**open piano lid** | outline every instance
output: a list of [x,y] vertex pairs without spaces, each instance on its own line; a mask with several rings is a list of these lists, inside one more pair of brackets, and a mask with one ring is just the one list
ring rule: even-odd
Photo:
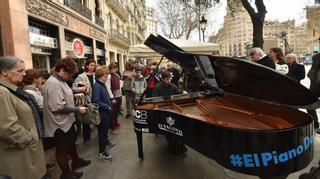
[[[218,56],[212,56],[187,53],[161,36],[156,37],[151,35],[145,40],[145,45],[163,55],[170,60],[179,64],[186,69],[197,66],[199,67],[205,80],[216,89],[216,84],[222,89],[227,92],[261,100],[268,101],[277,104],[281,104],[297,108],[315,109],[319,106],[317,100],[306,87],[286,76],[279,73],[274,70],[256,63],[244,60],[234,58]],[[213,80],[213,83],[209,82]]]

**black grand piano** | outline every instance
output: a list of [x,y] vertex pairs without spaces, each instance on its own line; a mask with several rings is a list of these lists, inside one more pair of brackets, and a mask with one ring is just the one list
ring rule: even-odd
[[286,76],[282,75],[271,69],[249,61],[226,57],[195,54],[187,53],[161,36],[150,35],[145,42],[147,46],[184,68],[186,79],[190,79],[200,73],[201,79],[192,81],[200,83],[191,85],[198,87],[199,91],[194,90],[188,94],[174,95],[167,98],[158,97],[152,98],[145,98],[134,108],[134,128],[137,138],[139,158],[143,159],[143,148],[142,133],[149,133],[164,134],[182,141],[188,146],[202,154],[214,160],[223,166],[234,171],[261,177],[284,176],[302,169],[310,163],[314,155],[313,132],[313,119],[305,113],[298,110],[298,108],[311,109],[317,107],[317,99],[310,93],[308,89]]

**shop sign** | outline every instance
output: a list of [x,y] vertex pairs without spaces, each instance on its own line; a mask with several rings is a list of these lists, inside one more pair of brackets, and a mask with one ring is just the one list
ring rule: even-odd
[[104,50],[102,49],[96,49],[96,55],[99,56],[106,56],[104,54]]
[[30,44],[36,46],[50,48],[57,48],[57,40],[54,38],[49,37],[42,35],[34,33],[29,32],[31,33],[29,33],[30,40]]
[[75,38],[72,43],[72,50],[76,57],[79,58],[83,58],[85,53],[85,48],[84,44],[82,40],[78,38]]

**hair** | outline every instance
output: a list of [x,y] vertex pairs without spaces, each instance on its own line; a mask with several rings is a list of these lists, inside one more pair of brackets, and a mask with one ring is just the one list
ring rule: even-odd
[[265,54],[263,50],[262,49],[258,47],[253,47],[255,48],[251,48],[248,53],[250,56],[254,54],[256,54],[260,56],[263,56]]
[[135,72],[141,71],[140,72],[142,71],[140,67],[136,67],[135,70]]
[[53,69],[57,72],[60,72],[61,69],[65,69],[63,70],[65,71],[72,74],[76,73],[78,69],[77,66],[76,62],[71,58],[69,57],[65,58],[63,58],[59,60],[58,61],[55,66],[55,69]]
[[18,65],[23,63],[25,62],[20,59],[20,58],[12,56],[4,56],[0,57],[0,72],[3,71],[9,71],[13,69]]
[[126,70],[133,70],[134,69],[134,65],[132,61],[130,61],[130,60],[126,62],[125,65]]
[[96,65],[96,61],[93,59],[87,59],[85,63],[84,69],[86,73],[88,70],[87,66],[91,65],[89,64],[91,63],[95,63]]
[[287,55],[286,58],[289,57],[293,58],[295,64],[296,61],[297,63],[297,55],[293,53],[291,53]]
[[32,84],[34,79],[39,79],[37,78],[43,77],[42,71],[41,73],[39,70],[35,69],[29,69],[25,71],[26,75],[23,78],[23,83],[24,85],[28,85]]
[[96,78],[99,78],[106,74],[108,74],[108,71],[107,70],[103,68],[100,68],[96,70],[95,75]]
[[171,73],[168,71],[162,71],[161,75],[161,79],[169,78],[172,77]]
[[276,58],[279,62],[279,64],[285,64],[284,60],[283,59],[284,55],[282,49],[277,47],[272,47],[274,48],[270,48],[270,52],[271,51],[275,53],[276,53]]
[[117,64],[115,63],[111,63],[109,66],[109,70],[113,69],[118,68]]

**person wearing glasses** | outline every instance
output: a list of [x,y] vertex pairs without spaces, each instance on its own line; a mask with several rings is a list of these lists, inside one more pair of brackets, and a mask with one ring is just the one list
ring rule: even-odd
[[262,49],[258,47],[255,47],[249,50],[249,55],[252,61],[253,61],[260,64],[268,67],[273,69],[277,69],[276,68],[275,64],[269,56],[267,56]]

